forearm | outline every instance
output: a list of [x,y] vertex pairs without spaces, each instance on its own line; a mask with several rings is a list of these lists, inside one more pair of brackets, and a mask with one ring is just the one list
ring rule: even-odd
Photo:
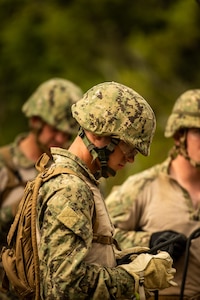
[[120,229],[118,226],[116,229],[115,227],[115,232],[114,236],[115,238],[118,242],[122,249],[138,246],[147,247],[149,246],[149,244],[151,233],[146,232],[142,231],[126,230]]
[[111,299],[131,299],[134,294],[134,286],[135,286],[133,277],[121,268],[104,268],[99,266],[93,265],[87,265],[82,263],[76,271],[77,272],[71,272],[71,274],[65,275],[61,272],[55,274],[49,275],[53,277],[46,276],[46,278],[42,277],[41,280],[43,288],[43,295],[44,299],[66,299],[70,300],[83,299],[91,299],[95,300],[104,299],[104,300]]
[[[43,235],[39,250],[40,262],[40,272],[42,292],[44,299],[94,299],[128,299],[130,294],[132,297],[134,293],[134,279],[126,272],[120,268],[116,268],[103,267],[103,265],[86,263],[84,260],[87,255],[90,248],[91,248],[91,244],[87,244],[80,238],[65,230],[65,234],[61,235],[61,233]],[[43,238],[47,242],[43,243]]]

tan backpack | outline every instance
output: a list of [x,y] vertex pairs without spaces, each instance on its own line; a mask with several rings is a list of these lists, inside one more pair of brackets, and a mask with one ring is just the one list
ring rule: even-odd
[[23,196],[21,200],[13,223],[11,226],[7,237],[8,247],[3,247],[1,254],[2,263],[5,271],[5,273],[2,285],[3,290],[7,291],[12,288],[16,294],[22,299],[40,299],[39,263],[36,236],[36,211],[38,192],[42,184],[46,182],[51,178],[63,173],[69,173],[81,177],[68,168],[56,166],[54,169],[50,169],[46,168],[50,158],[47,154],[43,154],[37,163],[36,168],[38,169],[39,173],[35,179],[28,182],[25,188]]

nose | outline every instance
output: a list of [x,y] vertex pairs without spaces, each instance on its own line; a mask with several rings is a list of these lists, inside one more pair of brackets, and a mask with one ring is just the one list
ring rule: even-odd
[[57,132],[55,138],[56,142],[58,142],[60,144],[65,144],[69,139],[69,137],[66,133],[62,132]]
[[135,157],[133,156],[128,156],[130,157],[126,157],[126,161],[130,163],[133,163],[135,161]]

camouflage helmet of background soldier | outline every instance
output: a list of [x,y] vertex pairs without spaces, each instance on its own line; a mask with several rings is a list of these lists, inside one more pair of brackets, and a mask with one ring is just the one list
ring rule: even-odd
[[65,79],[59,78],[53,78],[41,84],[25,103],[22,108],[23,112],[27,118],[36,117],[40,117],[44,123],[50,125],[56,129],[65,133],[69,134],[69,138],[76,134],[78,129],[78,125],[76,121],[72,116],[71,109],[72,104],[79,100],[83,96],[83,92],[77,85],[70,81]]
[[187,159],[188,159],[193,166],[198,167],[200,166],[200,162],[196,162],[189,157],[187,150],[186,140],[187,134],[187,129],[192,128],[200,128],[200,89],[192,89],[194,90],[189,90],[180,95],[176,101],[172,110],[172,112],[168,119],[166,126],[165,133],[165,137],[174,137],[177,132],[181,133],[180,144],[176,145],[172,148],[171,153],[172,158],[177,156],[178,154],[182,155]]
[[[155,131],[156,121],[154,113],[150,106],[142,96],[132,89],[126,86],[116,82],[104,82],[93,87],[86,92],[81,100],[72,106],[72,112],[73,116],[81,126],[82,130],[80,135],[91,153],[95,160],[98,156],[101,166],[101,172],[95,177],[108,177],[108,173],[113,176],[115,175],[115,171],[109,168],[107,164],[110,155],[114,150],[119,141],[123,141],[134,149],[138,150],[142,154],[146,156],[150,154],[150,146]],[[84,129],[100,136],[111,136],[111,143],[105,147],[100,149],[94,146],[88,139],[84,133]]]

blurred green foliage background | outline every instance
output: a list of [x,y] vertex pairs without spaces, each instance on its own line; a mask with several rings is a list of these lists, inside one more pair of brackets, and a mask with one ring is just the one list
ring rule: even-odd
[[107,194],[113,185],[119,184],[129,175],[139,171],[165,159],[172,144],[172,140],[165,139],[163,135],[166,121],[176,98],[187,89],[200,88],[200,6],[196,0],[76,0],[28,0],[0,0],[0,146],[13,140],[17,133],[28,130],[27,121],[21,111],[21,106],[40,83],[52,77],[63,77],[77,83],[85,91],[95,84],[105,81],[118,81],[131,87],[141,94],[150,104],[154,110],[157,118],[157,128],[152,147],[150,157],[143,157],[139,155],[133,165],[128,166],[114,178],[108,179],[105,186]]

